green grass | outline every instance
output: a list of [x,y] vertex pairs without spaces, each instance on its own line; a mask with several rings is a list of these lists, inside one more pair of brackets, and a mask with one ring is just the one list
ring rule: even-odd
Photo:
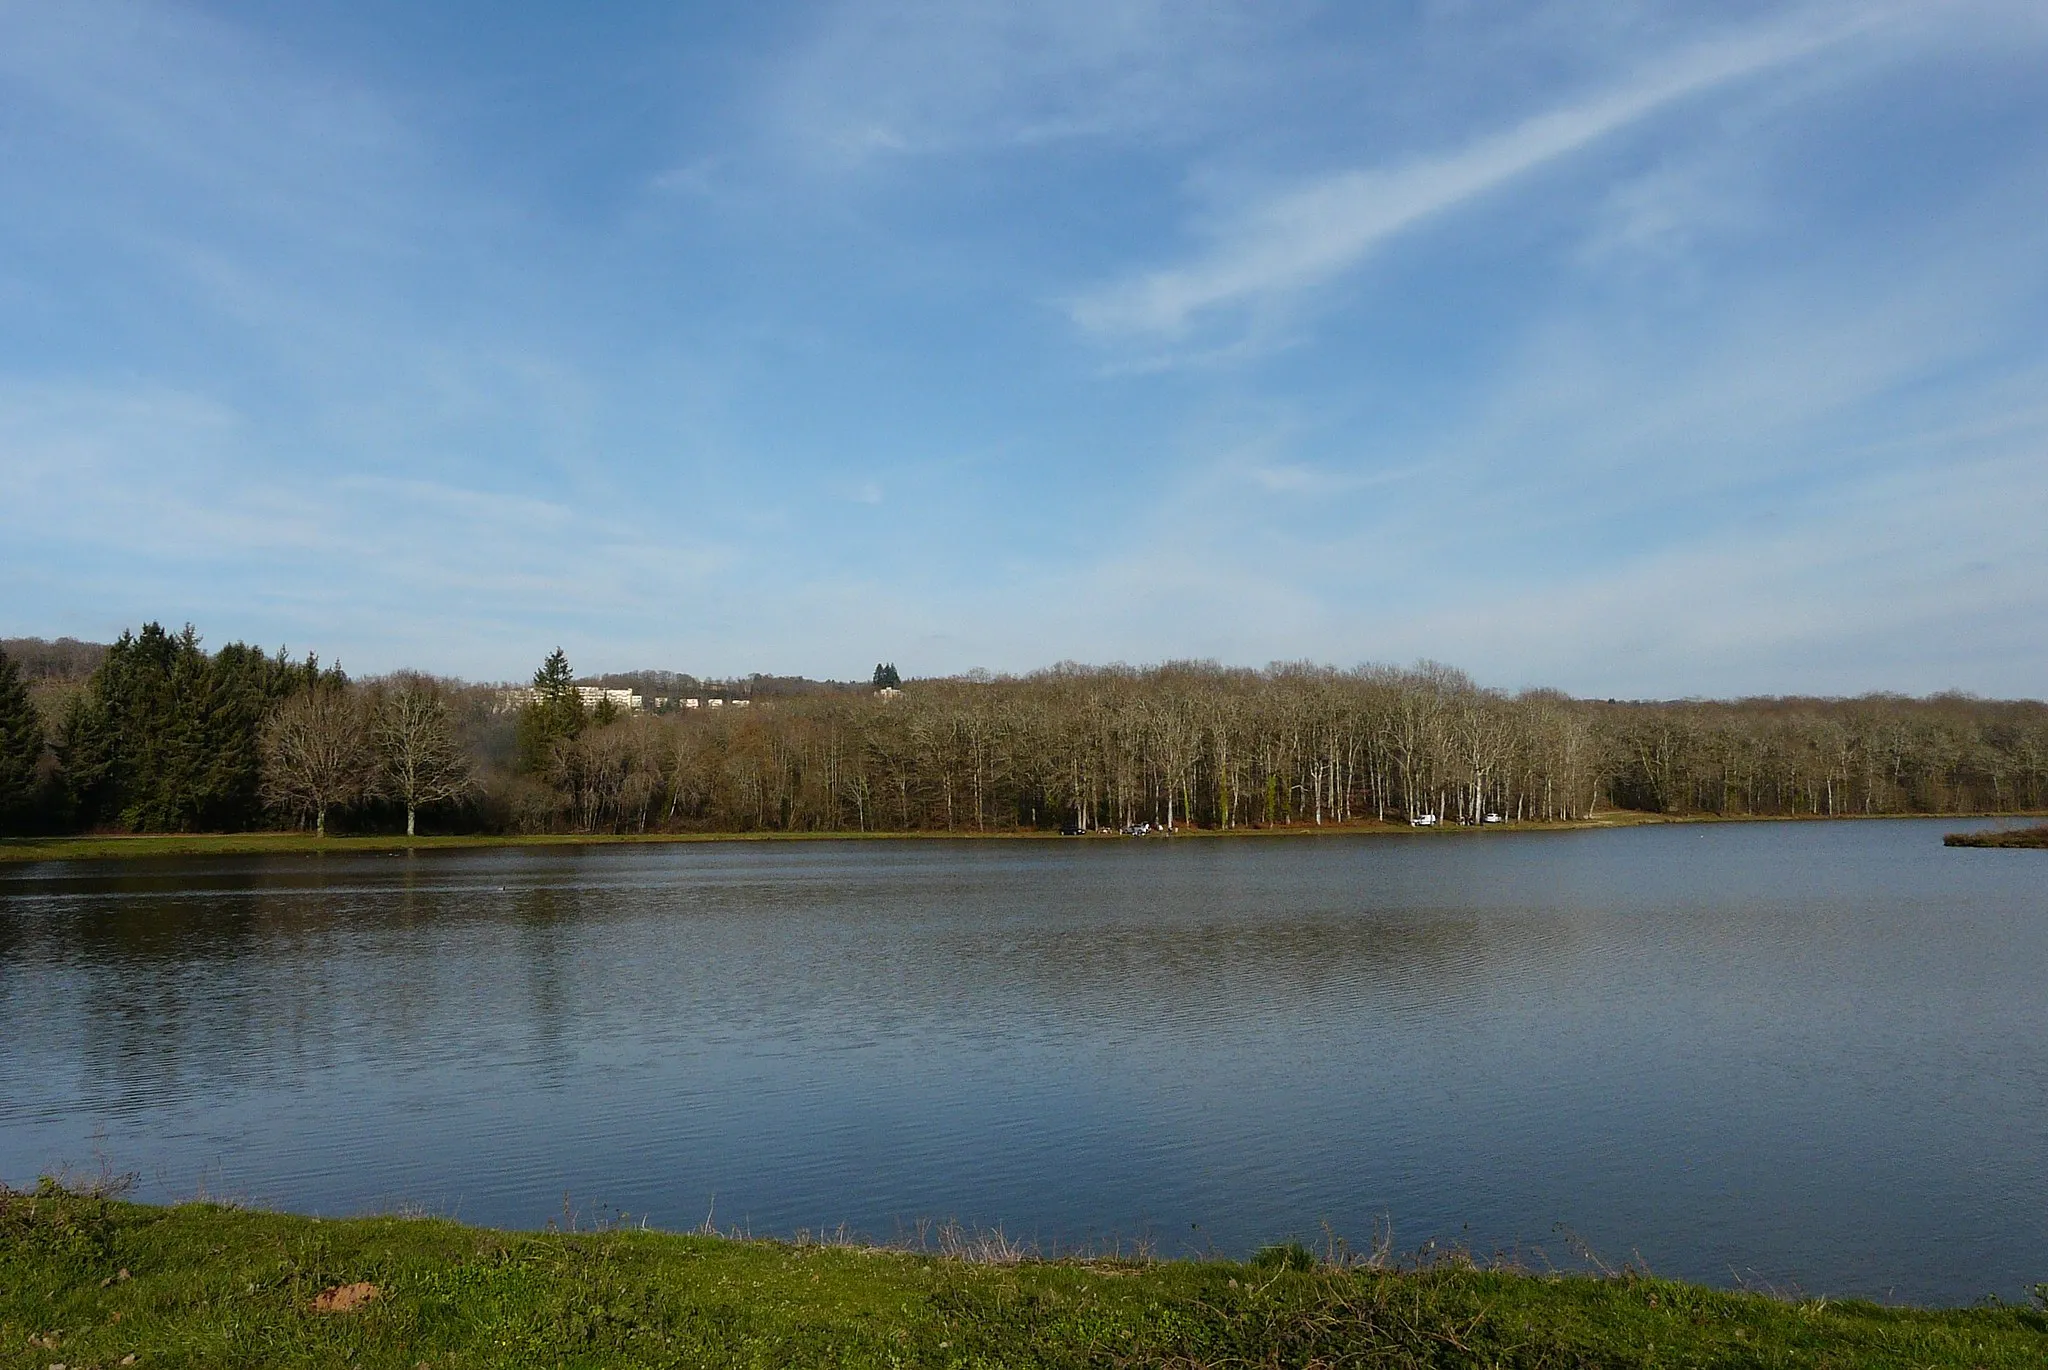
[[[1640,1277],[1540,1276],[1449,1265],[1407,1272],[1324,1266],[1295,1248],[1252,1263],[1090,1260],[984,1262],[891,1250],[643,1232],[513,1233],[392,1217],[329,1221],[201,1204],[151,1208],[46,1188],[33,1195],[0,1192],[0,1366],[78,1367],[865,1366],[1517,1366],[2040,1366],[2048,1362],[2048,1319],[2033,1309],[1914,1310],[1822,1301],[1791,1302]],[[310,1305],[323,1290],[362,1281],[377,1285],[381,1296],[352,1313],[316,1313]]]

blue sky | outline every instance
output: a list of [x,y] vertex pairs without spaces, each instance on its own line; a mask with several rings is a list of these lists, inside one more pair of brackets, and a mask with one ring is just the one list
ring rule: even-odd
[[522,677],[557,642],[579,668],[862,675],[881,658],[914,675],[1109,660],[1453,661],[1488,683],[1631,696],[1885,690],[2048,694],[2048,8],[2033,0],[1898,4],[1206,3],[610,5],[0,3],[0,635],[105,637],[150,618],[338,658],[359,673],[409,665],[481,678]]

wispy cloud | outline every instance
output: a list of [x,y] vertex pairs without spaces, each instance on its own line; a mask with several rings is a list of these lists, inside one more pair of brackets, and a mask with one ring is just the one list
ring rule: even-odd
[[1184,265],[1152,271],[1083,296],[1071,304],[1072,318],[1094,334],[1180,337],[1204,314],[1274,300],[1320,283],[1354,266],[1395,235],[1606,138],[1691,95],[1795,61],[1847,37],[1856,26],[1812,23],[1772,27],[1691,51],[1615,89],[1547,112],[1446,155],[1388,169],[1355,169],[1329,174],[1253,207],[1225,226],[1209,252]]
[[[386,666],[517,676],[558,641],[581,667],[668,665],[702,672],[1021,669],[1068,658],[1452,658],[1487,678],[1618,692],[1894,686],[2039,691],[2045,566],[2048,109],[2041,0],[1758,0],[1730,12],[1674,0],[1541,0],[1519,7],[1329,5],[1322,0],[829,0],[802,10],[664,11],[576,32],[538,7],[504,9],[484,50],[446,45],[441,23],[372,25],[330,7],[228,8],[163,0],[1,1],[0,287],[0,632],[107,634],[151,616]],[[1570,211],[1467,252],[1406,250],[1355,311],[1329,286],[1445,229],[1485,229],[1570,184]]]
[[1326,496],[1354,492],[1410,479],[1422,473],[1422,467],[1364,472],[1338,471],[1299,462],[1279,461],[1245,466],[1243,476],[1259,488],[1270,493],[1312,496]]
[[887,0],[846,0],[828,10],[814,40],[798,55],[771,94],[782,130],[828,163],[851,167],[882,157],[1045,145],[1080,138],[1127,139],[1189,129],[1215,116],[1218,99],[1242,79],[1247,49],[1273,30],[1235,5],[1198,0],[1052,0],[1025,6],[982,0],[930,6]]

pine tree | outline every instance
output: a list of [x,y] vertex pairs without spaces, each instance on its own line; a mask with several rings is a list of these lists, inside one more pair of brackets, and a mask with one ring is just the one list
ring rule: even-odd
[[251,826],[259,813],[257,797],[261,773],[257,732],[271,702],[269,683],[271,661],[258,650],[232,643],[213,656],[193,704],[196,715],[193,731],[198,757],[188,807],[196,827],[205,830],[233,830]]
[[564,651],[558,646],[545,660],[533,677],[533,686],[540,703],[556,703],[575,695],[574,677]]
[[302,664],[288,662],[281,650],[274,659],[242,644],[231,644],[210,658],[189,625],[176,637],[150,622],[137,634],[122,634],[72,704],[64,722],[59,750],[73,814],[84,826],[115,824],[140,831],[238,830],[261,820],[259,728],[273,706],[280,700],[319,681],[339,685],[346,679],[336,667],[323,672],[312,656]]
[[44,733],[40,715],[28,693],[17,664],[0,649],[0,832],[24,831],[34,822],[42,781],[38,770],[44,748]]
[[137,634],[123,633],[73,703],[64,728],[63,760],[75,810],[86,826],[114,823],[137,831],[177,826],[171,795],[178,756],[186,747],[178,736],[175,684],[182,655],[198,653],[196,637],[189,628],[177,638],[152,621]]
[[585,716],[581,698],[575,686],[573,673],[563,650],[557,646],[533,676],[534,699],[521,710],[518,731],[522,767],[530,773],[545,773],[554,764],[559,743],[576,737],[583,730]]

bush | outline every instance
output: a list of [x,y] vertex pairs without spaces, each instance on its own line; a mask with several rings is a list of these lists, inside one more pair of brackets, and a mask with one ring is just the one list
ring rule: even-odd
[[112,1267],[116,1227],[106,1197],[69,1192],[45,1176],[33,1192],[16,1191],[0,1183],[0,1268],[17,1261],[44,1266],[55,1264],[77,1272],[103,1273]]

